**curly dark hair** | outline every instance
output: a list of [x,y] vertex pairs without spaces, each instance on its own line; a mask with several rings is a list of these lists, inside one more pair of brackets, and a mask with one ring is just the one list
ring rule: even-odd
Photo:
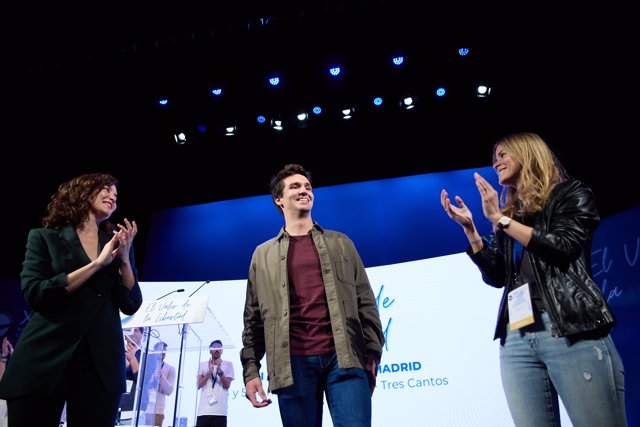
[[275,203],[275,199],[280,197],[283,195],[284,187],[284,179],[290,176],[297,174],[303,175],[308,179],[309,183],[312,183],[311,173],[305,169],[301,164],[286,164],[280,171],[273,175],[270,181],[270,189],[273,201],[280,213],[283,213],[282,208]]
[[[90,210],[95,196],[106,186],[109,187],[113,185],[117,186],[119,182],[116,178],[109,174],[103,173],[88,173],[71,179],[59,185],[57,192],[51,196],[51,199],[47,206],[46,213],[42,219],[42,227],[56,229],[67,224],[77,227],[84,223],[88,219]],[[104,221],[99,225],[108,231],[114,228],[113,224],[108,221]]]

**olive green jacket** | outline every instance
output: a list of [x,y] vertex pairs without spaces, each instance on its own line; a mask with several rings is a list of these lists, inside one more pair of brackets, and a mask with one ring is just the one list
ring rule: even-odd
[[[277,236],[259,245],[253,253],[248,276],[244,314],[243,346],[240,355],[245,383],[260,375],[261,361],[266,352],[269,390],[274,391],[293,384],[290,360],[289,333],[289,286],[287,272],[289,237],[283,228]],[[339,368],[364,368],[368,351],[381,355],[385,340],[376,300],[361,259],[352,241],[343,233],[322,229],[316,222],[311,232],[319,256]]]

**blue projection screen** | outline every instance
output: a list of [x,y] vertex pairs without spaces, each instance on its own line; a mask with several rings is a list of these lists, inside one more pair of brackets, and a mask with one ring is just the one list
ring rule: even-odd
[[[476,170],[497,186],[495,174],[490,167],[333,186],[314,189],[315,201],[313,216],[323,227],[343,231],[352,238],[362,257],[375,293],[387,339],[376,389],[373,396],[373,426],[513,426],[502,390],[498,362],[498,343],[492,340],[501,291],[483,284],[477,269],[464,253],[467,243],[460,228],[444,214],[439,202],[440,189],[446,188],[452,196],[460,195],[472,209],[481,232],[486,234],[491,227],[483,219],[473,175]],[[223,358],[235,364],[235,378],[230,389],[228,426],[256,425],[281,426],[275,396],[273,405],[255,410],[243,394],[242,370],[239,359],[246,274],[255,245],[276,235],[284,221],[267,195],[159,211],[153,216],[145,257],[143,291],[146,302],[177,289],[185,289],[183,296],[198,290],[196,296],[207,295],[211,318],[191,330],[203,344],[199,359],[208,359],[208,343],[222,335],[226,341]],[[593,272],[617,315],[620,323],[612,333],[625,364],[629,425],[640,425],[638,410],[640,375],[638,368],[640,352],[636,339],[640,304],[638,265],[640,261],[640,207],[603,220],[595,235],[593,249]],[[195,425],[197,363],[182,365],[180,413],[187,426]],[[156,330],[172,349],[179,348],[179,336],[174,329],[163,327]],[[173,399],[168,399],[165,413],[170,425],[175,405]],[[175,366],[179,364],[179,352],[170,351],[166,360]],[[324,426],[333,425],[325,406]],[[572,425],[562,410],[563,426]]]

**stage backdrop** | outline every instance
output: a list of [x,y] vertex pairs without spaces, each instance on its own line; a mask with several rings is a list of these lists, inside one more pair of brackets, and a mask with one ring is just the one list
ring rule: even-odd
[[[495,174],[490,167],[316,188],[313,218],[324,227],[343,231],[352,238],[362,257],[376,295],[387,339],[373,400],[374,426],[512,426],[500,382],[497,344],[492,338],[501,291],[483,284],[475,267],[463,252],[467,244],[459,226],[447,218],[439,203],[440,189],[445,188],[453,195],[461,195],[476,214],[477,226],[485,233],[491,228],[483,219],[472,173],[476,170],[497,186]],[[208,306],[216,321],[216,328],[195,327],[189,331],[205,346],[200,353],[203,361],[208,357],[207,343],[223,335],[225,347],[223,357],[235,364],[235,380],[230,388],[229,427],[256,424],[267,426],[280,426],[276,395],[272,406],[254,410],[243,395],[242,369],[239,360],[246,275],[254,246],[275,235],[284,222],[268,195],[253,197],[159,211],[153,215],[141,284],[146,302],[181,288],[185,292],[166,296],[162,302],[192,294],[208,297]],[[637,337],[640,314],[640,207],[603,219],[594,237],[592,264],[594,275],[620,320],[612,334],[625,363],[629,426],[640,426],[640,348]],[[0,305],[0,331],[16,338],[28,315],[16,281],[2,282]],[[166,361],[181,369],[180,421],[175,425],[193,426],[195,421],[197,365],[179,364],[178,351],[170,351]],[[154,334],[175,349],[180,343],[179,326],[155,328]],[[165,425],[172,425],[176,400],[168,399]],[[332,425],[326,410],[324,426]],[[571,426],[563,412],[563,425]]]

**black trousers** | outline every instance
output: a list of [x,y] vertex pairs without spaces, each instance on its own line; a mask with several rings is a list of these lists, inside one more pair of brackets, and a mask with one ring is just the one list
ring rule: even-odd
[[197,417],[196,427],[227,427],[227,417],[220,415],[202,415]]
[[107,393],[97,374],[96,368],[88,353],[88,348],[81,344],[76,351],[68,367],[63,374],[61,382],[55,388],[57,392],[52,395],[40,395],[24,396],[7,400],[8,422],[11,427],[58,427],[65,402],[67,403],[67,422],[69,426],[113,427],[116,420],[121,394],[111,394]]

